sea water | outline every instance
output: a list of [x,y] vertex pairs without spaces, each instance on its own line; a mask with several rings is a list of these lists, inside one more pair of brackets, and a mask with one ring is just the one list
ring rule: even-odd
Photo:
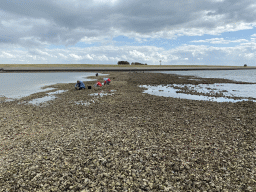
[[45,86],[51,85],[59,83],[72,83],[76,84],[77,80],[86,81],[93,81],[93,79],[86,79],[87,77],[96,75],[94,74],[96,73],[82,72],[53,72],[47,73],[43,72],[45,73],[0,73],[0,97],[6,97],[12,99],[18,99],[23,97],[28,96],[34,93],[47,91],[52,89],[51,88],[43,89],[41,89]]
[[[53,88],[42,89],[42,87],[59,83],[74,83],[75,86],[76,80],[89,81],[93,81],[85,77],[96,75],[94,73],[82,72],[52,72],[50,73],[0,73],[0,97],[3,96],[9,98],[19,98],[24,97],[37,92],[47,91]],[[183,75],[193,76],[197,77],[206,78],[223,78],[232,80],[237,81],[249,82],[256,83],[256,70],[197,70],[195,71],[161,71],[160,73]],[[186,85],[190,88],[199,92],[210,93],[208,92],[226,91],[222,93],[226,96],[244,97],[242,100],[248,100],[252,98],[255,102],[256,85],[252,84],[232,84],[224,83],[222,84],[213,84],[205,85],[201,84],[197,85]],[[172,97],[188,99],[201,100],[208,100],[220,102],[235,102],[241,100],[235,100],[222,97],[217,98],[179,93],[176,93],[177,90],[170,86],[164,87],[160,85],[151,87],[149,86],[142,86],[149,89],[144,92],[147,93],[167,97]],[[184,85],[177,85],[181,87]],[[159,73],[158,71],[153,73]]]
[[204,78],[222,78],[231,80],[235,81],[239,81],[256,83],[256,70],[252,70],[254,69],[250,70],[202,70],[184,71],[164,71],[154,72],[156,73],[175,74],[179,75],[192,76]]
[[[164,86],[160,85],[156,86],[148,86],[144,85],[140,87],[148,88],[143,92],[150,94],[158,96],[179,98],[183,99],[200,100],[212,101],[221,102],[232,102],[245,101],[250,100],[256,102],[256,84],[244,84],[222,83],[217,83],[213,84],[202,84],[194,85],[190,84],[184,85],[170,85]],[[195,76],[191,79],[202,78],[222,78],[237,81],[256,83],[256,70],[197,70],[193,71],[166,71],[154,72],[157,73],[174,74],[188,76]],[[174,86],[181,88],[187,85],[188,90],[197,92],[202,93],[212,94],[213,95],[219,92],[223,94],[223,97],[213,97],[209,96],[195,95],[183,93],[176,93],[181,89],[175,89]],[[233,99],[227,97],[243,97],[240,99]]]

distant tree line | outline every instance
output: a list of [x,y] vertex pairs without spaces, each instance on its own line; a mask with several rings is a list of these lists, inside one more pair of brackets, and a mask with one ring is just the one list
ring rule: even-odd
[[[121,65],[129,65],[131,64],[127,61],[118,61],[118,63],[116,64]],[[147,63],[143,64],[143,63],[136,62],[132,62],[131,65],[147,65]]]

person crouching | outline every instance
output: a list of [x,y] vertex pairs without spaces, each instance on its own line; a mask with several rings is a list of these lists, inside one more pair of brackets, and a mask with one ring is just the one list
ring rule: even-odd
[[103,79],[106,81],[104,81],[104,85],[107,85],[105,84],[109,85],[111,81],[108,77],[107,79]]
[[83,82],[78,80],[76,86],[75,84],[75,89],[79,90],[84,89],[85,89],[85,86]]
[[102,87],[102,85],[99,81],[93,86],[98,87]]

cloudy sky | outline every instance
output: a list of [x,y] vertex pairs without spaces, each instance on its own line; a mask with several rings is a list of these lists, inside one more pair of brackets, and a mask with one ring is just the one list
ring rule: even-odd
[[146,63],[150,65],[159,65],[159,59],[163,65],[240,65],[256,66],[256,0],[251,0],[0,0],[0,64],[7,64],[71,64],[116,64],[118,60]]

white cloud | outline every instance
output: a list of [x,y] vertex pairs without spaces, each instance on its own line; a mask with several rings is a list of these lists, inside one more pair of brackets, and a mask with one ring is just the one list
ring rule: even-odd
[[60,54],[58,55],[64,58],[65,59],[69,58],[68,57],[61,53],[57,53]]
[[75,54],[70,54],[68,55],[76,60],[81,60],[82,58],[82,57]]
[[255,53],[246,53],[245,52],[244,57],[247,57],[249,59],[255,58]]
[[109,59],[107,56],[103,55],[102,56],[98,56],[98,60],[103,61],[108,61]]
[[44,55],[52,57],[49,53],[42,51],[37,49],[36,51],[41,55]]
[[139,58],[144,59],[145,58],[145,54],[136,50],[131,50],[133,51],[129,51],[130,55],[135,58]]
[[[9,52],[0,50],[1,63],[6,63],[7,60],[11,63],[24,63],[24,60],[29,63],[82,63],[91,64],[95,63],[110,64],[116,64],[118,60],[126,60],[130,62],[138,62],[158,65],[160,60],[162,60],[162,65],[175,64],[187,64],[194,65],[198,64],[219,65],[223,64],[236,65],[241,65],[241,63],[255,63],[256,46],[256,42],[250,42],[238,45],[234,47],[218,47],[202,45],[183,45],[167,50],[158,47],[150,46],[125,46],[119,47],[111,46],[91,47],[81,48],[73,47],[65,49],[44,49],[39,52],[34,53],[25,49],[13,51],[11,54]],[[16,58],[13,57],[15,54]]]
[[9,58],[15,58],[15,56],[13,54],[3,51],[1,55],[0,56],[0,57],[5,58],[11,59]]
[[85,42],[83,43],[90,44],[100,42],[105,42],[107,38],[108,40],[109,38],[104,37],[106,36],[96,36],[88,37],[86,36],[84,37],[79,41],[81,42]]
[[84,57],[90,60],[94,60],[93,56],[95,55],[92,55],[92,56],[88,54]]
[[237,43],[248,42],[248,40],[244,39],[230,40],[226,40],[223,38],[211,38],[213,39],[199,40],[195,40],[190,42],[199,43],[205,43],[218,44],[222,44]]

